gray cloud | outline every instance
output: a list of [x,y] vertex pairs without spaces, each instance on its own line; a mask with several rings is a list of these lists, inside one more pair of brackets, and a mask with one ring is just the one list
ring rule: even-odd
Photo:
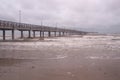
[[120,5],[119,7],[120,0],[9,0],[11,1],[5,0],[0,0],[0,19],[8,20],[13,21],[18,21],[19,15],[19,10],[23,11],[22,12],[22,22],[25,22],[35,24],[41,24],[41,19],[45,25],[54,26],[55,26],[57,22],[59,26],[73,29],[78,29],[94,31],[105,32],[111,32],[115,33],[116,32],[120,33],[120,12]]

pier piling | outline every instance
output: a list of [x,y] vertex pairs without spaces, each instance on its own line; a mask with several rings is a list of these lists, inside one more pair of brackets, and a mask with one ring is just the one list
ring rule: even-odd
[[21,38],[23,38],[23,30],[21,30]]
[[14,40],[14,30],[12,30],[12,40]]
[[3,40],[5,40],[5,30],[3,30]]

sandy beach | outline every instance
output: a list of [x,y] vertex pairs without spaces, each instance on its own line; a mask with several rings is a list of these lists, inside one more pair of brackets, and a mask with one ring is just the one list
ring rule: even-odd
[[80,36],[76,35],[74,36],[65,37],[47,38],[43,39],[45,40],[41,40],[18,42],[0,42],[0,80],[119,80],[120,78],[120,36],[106,35],[90,35]]

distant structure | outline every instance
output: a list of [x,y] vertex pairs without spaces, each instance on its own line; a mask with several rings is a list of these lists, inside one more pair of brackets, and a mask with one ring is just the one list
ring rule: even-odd
[[[17,30],[21,32],[21,38],[24,38],[24,33],[22,32],[27,31],[28,31],[29,36],[27,37],[30,38],[35,38],[36,36],[35,32],[36,34],[36,32],[40,32],[40,38],[44,38],[44,34],[45,36],[44,32],[48,32],[48,37],[51,37],[51,33],[54,32],[54,36],[56,37],[57,36],[61,37],[59,36],[72,35],[83,35],[87,33],[87,32],[80,31],[68,29],[65,29],[53,27],[41,25],[36,25],[23,23],[18,22],[20,23],[16,22],[8,21],[0,20],[0,30],[4,31],[3,32],[3,40],[6,40],[5,34],[6,35],[5,31],[8,30],[10,30],[12,33],[12,40],[13,40],[16,38],[14,37],[15,35],[14,31]],[[31,37],[31,32],[33,32],[33,37]],[[59,35],[56,35],[56,33],[59,33]]]

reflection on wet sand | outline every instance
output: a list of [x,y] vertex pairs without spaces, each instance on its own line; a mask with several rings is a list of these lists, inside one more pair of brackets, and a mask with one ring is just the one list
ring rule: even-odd
[[30,59],[19,59],[7,58],[0,58],[0,66],[13,66],[15,64],[21,64],[19,63],[25,62],[34,61]]

